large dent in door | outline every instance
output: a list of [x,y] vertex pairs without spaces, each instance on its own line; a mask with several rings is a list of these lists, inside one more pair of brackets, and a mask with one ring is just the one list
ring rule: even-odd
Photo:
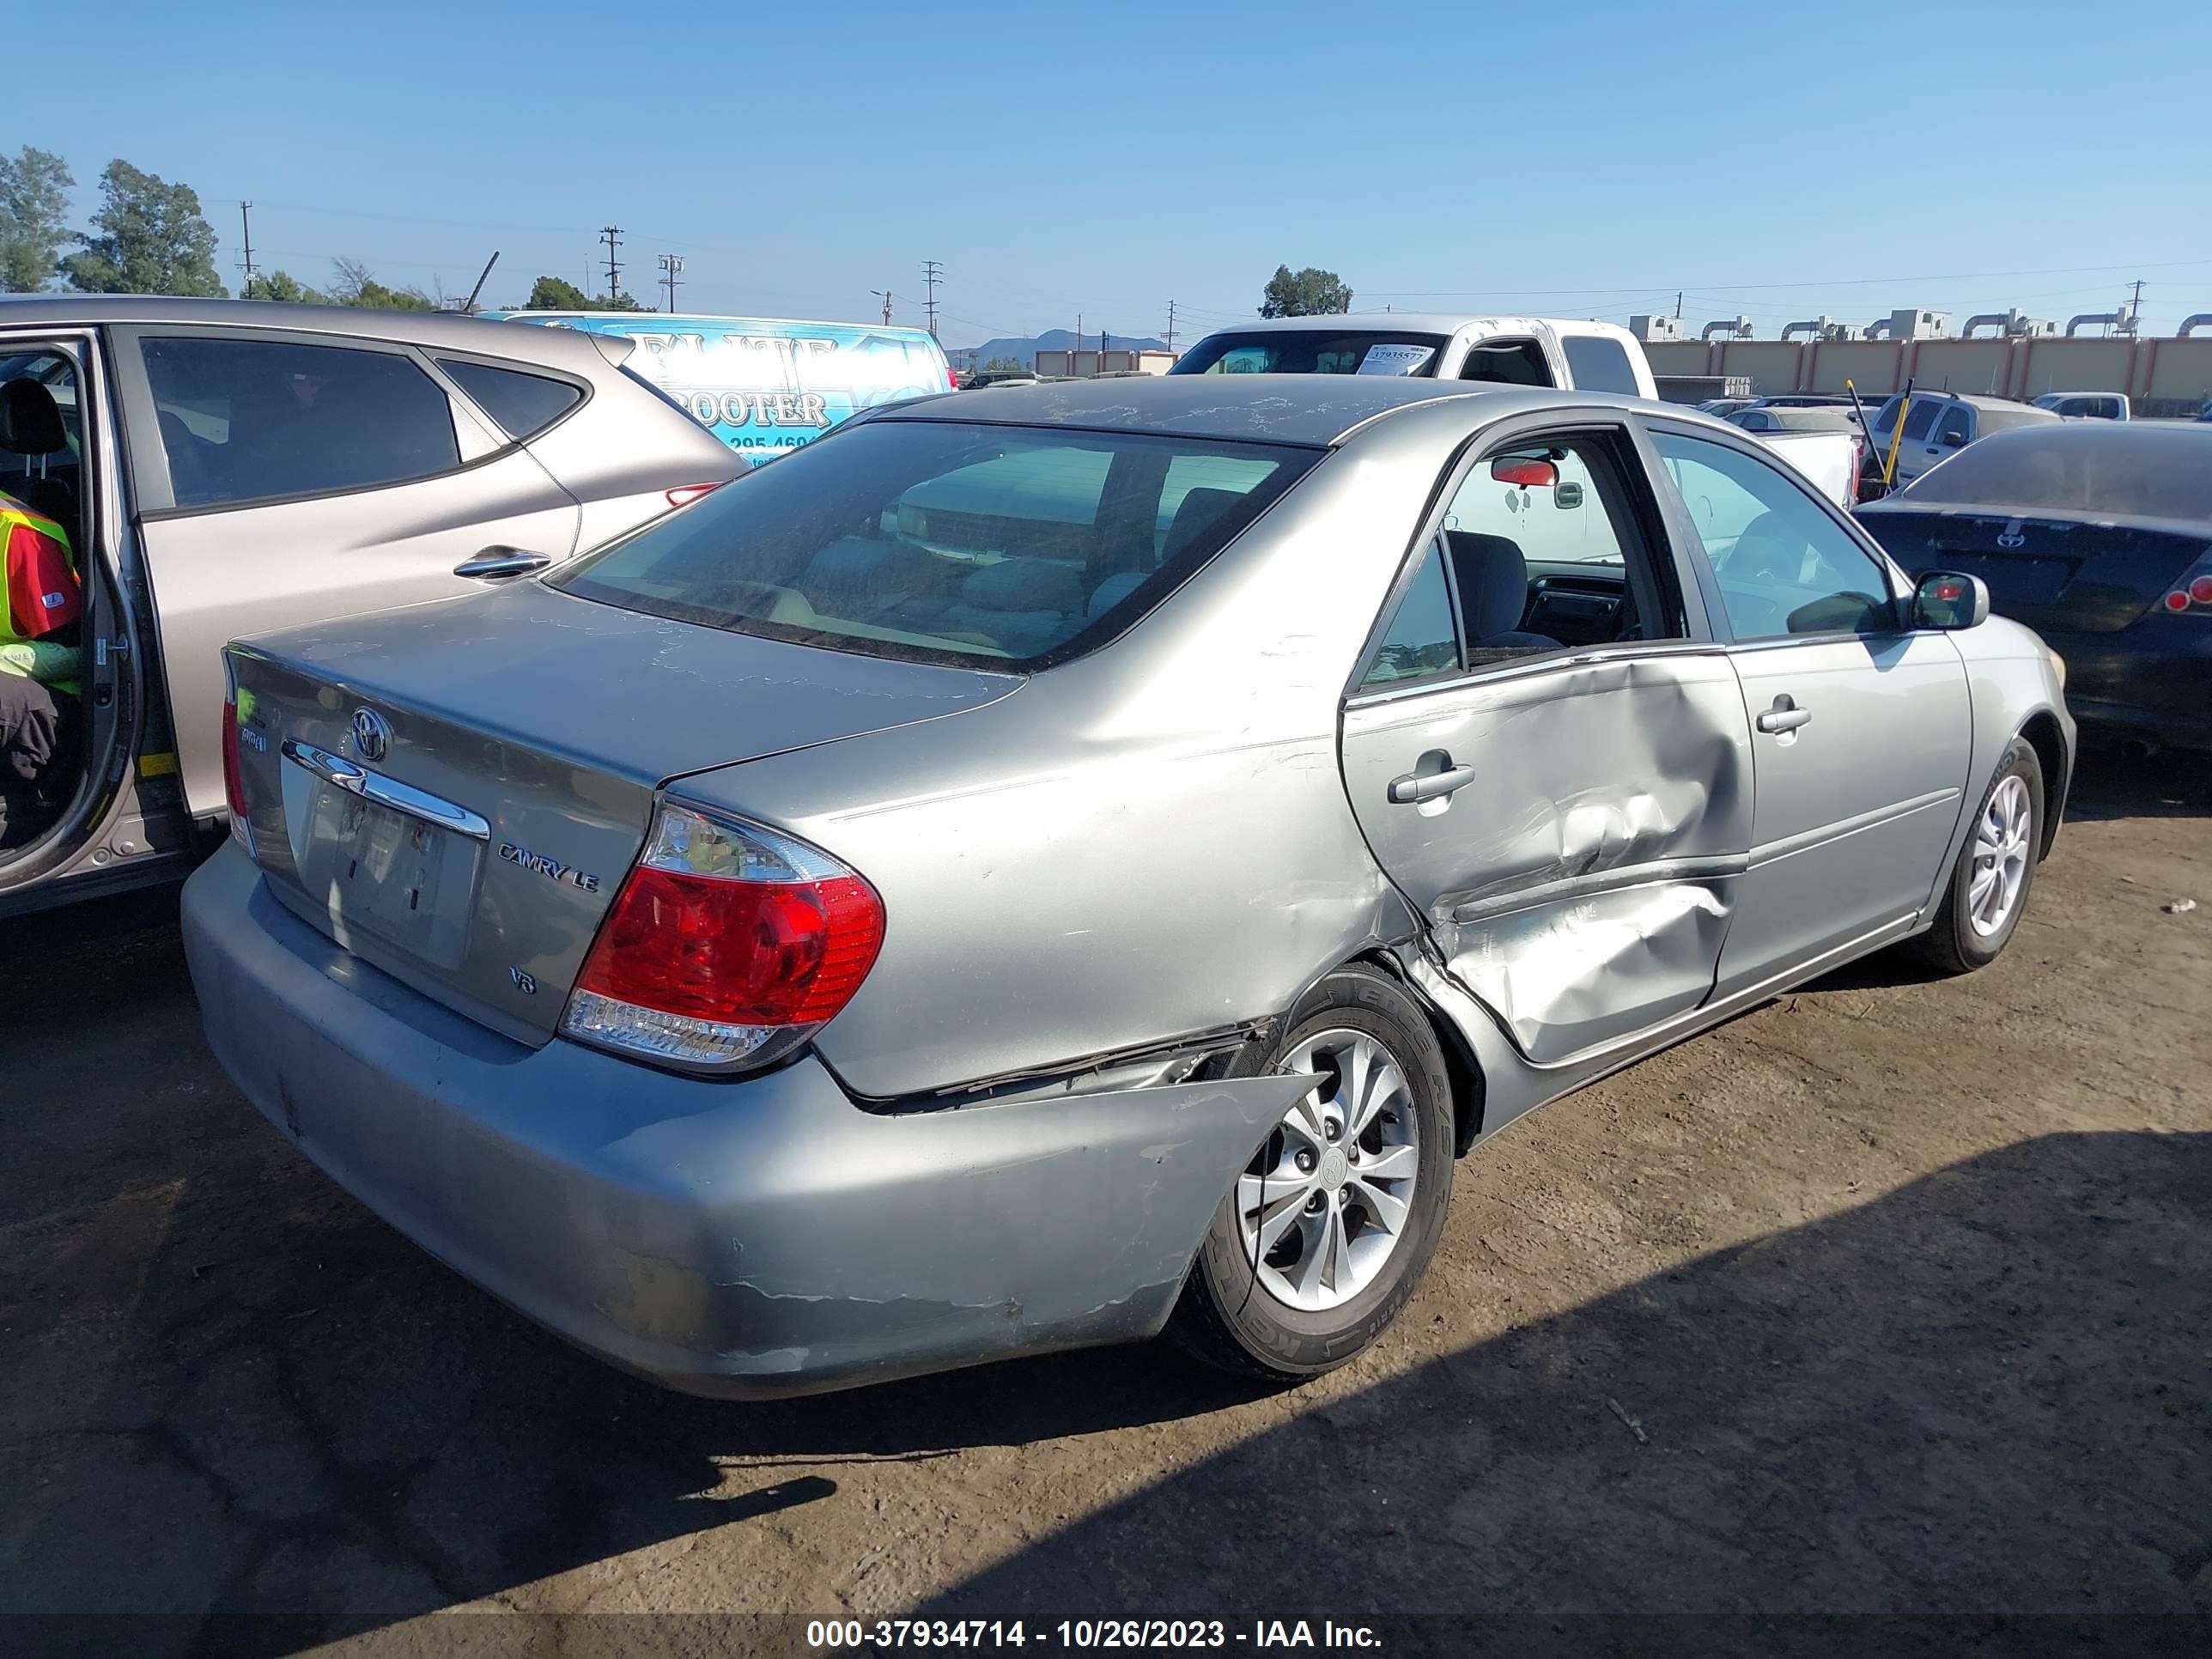
[[[1670,881],[1637,885],[1492,918],[1478,927],[1464,928],[1452,968],[1534,1060],[1552,1062],[1632,1030],[1651,1006],[1692,1006],[1708,994],[1731,908],[1727,883]],[[1623,1022],[1624,1001],[1639,1012],[1632,1023]]]

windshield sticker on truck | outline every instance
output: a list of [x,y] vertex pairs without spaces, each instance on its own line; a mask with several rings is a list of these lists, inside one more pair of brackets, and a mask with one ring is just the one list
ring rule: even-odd
[[1356,372],[1359,374],[1397,375],[1401,376],[1417,374],[1436,354],[1434,346],[1404,343],[1376,343],[1369,347]]

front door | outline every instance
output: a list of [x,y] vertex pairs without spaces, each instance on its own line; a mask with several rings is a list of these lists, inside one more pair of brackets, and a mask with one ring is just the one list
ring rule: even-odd
[[1699,537],[1732,641],[1729,652],[1752,726],[1753,822],[1749,861],[1720,967],[1718,992],[1724,996],[1906,923],[1931,900],[1961,808],[1970,744],[1970,713],[1963,659],[1947,636],[1899,629],[1897,586],[1886,567],[1796,478],[1753,449],[1680,430],[1658,430],[1653,439]]
[[159,627],[184,789],[195,815],[216,813],[224,803],[218,738],[223,686],[220,650],[231,639],[480,590],[454,568],[494,543],[566,557],[575,549],[580,508],[527,450],[486,428],[421,355],[404,344],[234,328],[118,329],[117,367],[130,433],[133,483]]
[[1422,915],[1444,964],[1534,1062],[1548,1065],[1618,1042],[1707,1000],[1750,842],[1749,738],[1736,678],[1666,546],[1641,464],[1626,428],[1518,428],[1482,446],[1443,494],[1444,504],[1407,571],[1343,714],[1343,776],[1355,814],[1385,872]]

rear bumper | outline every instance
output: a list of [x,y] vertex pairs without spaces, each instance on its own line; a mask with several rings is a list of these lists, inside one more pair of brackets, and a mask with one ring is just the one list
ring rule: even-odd
[[610,1362],[688,1392],[749,1398],[848,1386],[1050,1348],[1145,1338],[1164,1325],[1213,1210],[1268,1127],[1306,1083],[1280,1077],[1148,1088],[922,1113],[873,1114],[857,1108],[811,1054],[761,1079],[722,1084],[669,1075],[557,1040],[532,1050],[461,1018],[351,956],[283,908],[238,848],[227,846],[185,885],[185,940],[210,1048],[256,1107],[342,1186],[424,1248],[525,1314]]
[[2045,632],[2045,640],[2067,664],[2066,702],[2077,721],[2093,735],[2136,737],[2161,747],[2212,751],[2212,623],[2200,615],[2147,617],[2111,634]]

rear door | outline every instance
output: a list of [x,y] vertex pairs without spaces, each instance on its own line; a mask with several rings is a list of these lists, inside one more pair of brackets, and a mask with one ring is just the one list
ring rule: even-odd
[[[1736,680],[1661,531],[1632,424],[1550,420],[1498,428],[1445,478],[1439,511],[1408,562],[1346,702],[1341,737],[1344,779],[1355,814],[1385,872],[1420,913],[1449,969],[1533,1062],[1552,1064],[1621,1042],[1707,1000],[1750,842],[1749,737]],[[1579,535],[1545,528],[1553,518],[1588,520]],[[1557,482],[1528,463],[1549,451]],[[1528,561],[1539,550],[1550,556],[1533,576]]]
[[455,568],[492,544],[508,544],[565,559],[576,549],[580,507],[529,452],[477,413],[441,369],[407,344],[280,330],[148,326],[118,330],[117,369],[128,434],[132,482],[159,631],[184,791],[195,815],[213,815],[224,805],[218,738],[223,687],[220,648],[233,638],[477,590]]
[[1801,480],[1757,451],[1701,429],[1654,423],[1653,436],[1683,515],[1696,535],[1751,725],[1755,811],[1747,868],[1720,967],[1718,993],[1725,996],[1906,923],[1930,900],[1961,808],[1972,727],[1964,663],[1947,636],[1902,629],[1890,571]]

